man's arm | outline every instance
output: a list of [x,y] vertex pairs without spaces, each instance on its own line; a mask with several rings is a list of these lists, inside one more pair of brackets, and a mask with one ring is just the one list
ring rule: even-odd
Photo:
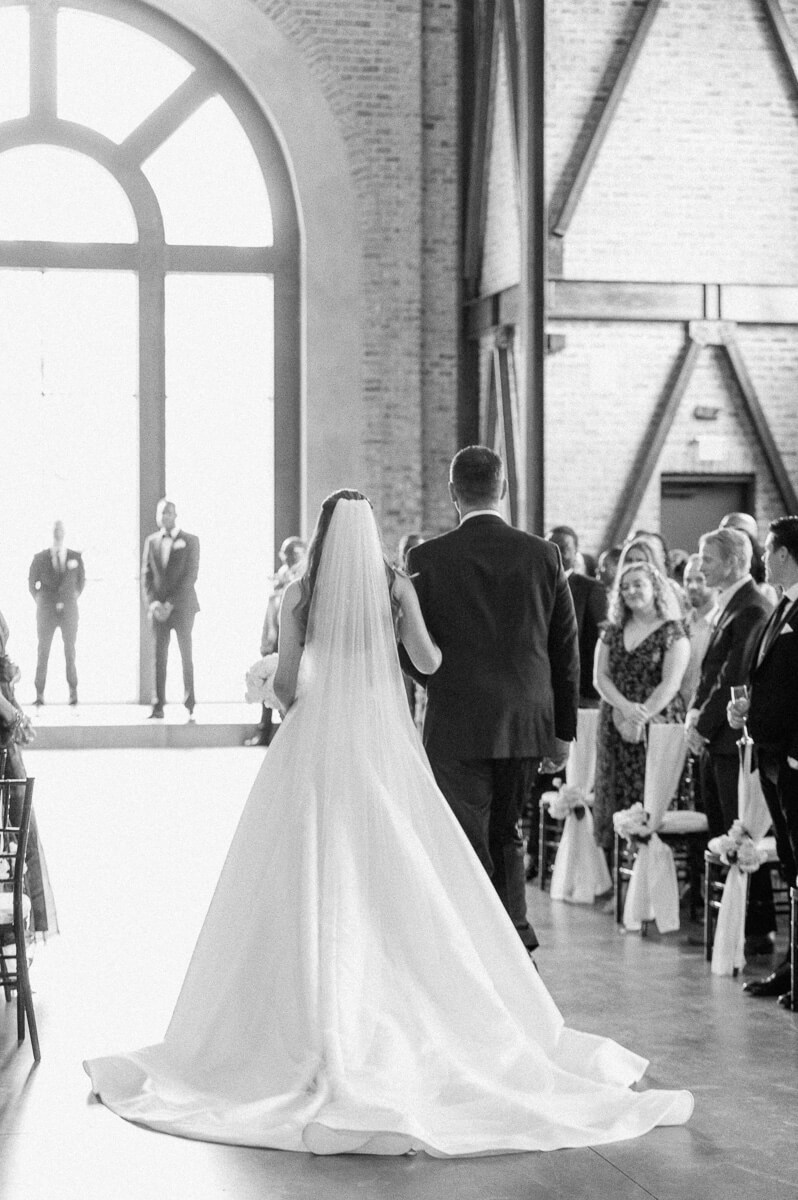
[[554,603],[548,634],[548,651],[554,700],[555,733],[557,738],[565,742],[575,739],[579,696],[580,668],[577,626],[573,601],[570,588],[560,563],[558,561]]
[[149,551],[150,545],[150,537],[146,537],[144,545],[143,552],[141,575],[142,581],[142,588],[145,604],[149,608],[156,602],[157,598],[155,593],[154,580],[150,559]]
[[714,682],[703,697],[695,727],[700,736],[710,741],[727,726],[727,703],[729,699],[731,686],[745,683],[748,673],[748,649],[768,620],[769,612],[763,607],[750,605],[740,610],[727,628],[729,639],[727,653]]
[[39,556],[38,554],[33,557],[29,571],[29,590],[33,598],[37,599],[40,589],[41,583],[39,565]]
[[76,555],[78,565],[77,570],[77,576],[76,591],[78,596],[80,596],[85,586],[85,567],[81,553]]

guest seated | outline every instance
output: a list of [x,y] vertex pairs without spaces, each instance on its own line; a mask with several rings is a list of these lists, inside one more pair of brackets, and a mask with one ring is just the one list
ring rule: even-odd
[[646,752],[646,727],[650,721],[677,723],[684,719],[684,702],[679,691],[689,658],[689,643],[678,606],[666,580],[651,562],[629,562],[620,569],[611,599],[608,620],[600,636],[596,654],[595,685],[602,699],[599,723],[598,750],[593,813],[597,843],[610,853],[614,841],[613,813],[643,800]]

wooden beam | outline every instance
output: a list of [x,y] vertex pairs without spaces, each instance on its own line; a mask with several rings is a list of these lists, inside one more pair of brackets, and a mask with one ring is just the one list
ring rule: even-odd
[[553,320],[683,321],[702,318],[705,314],[705,297],[703,285],[698,284],[560,280],[552,280],[549,284],[549,317]]
[[494,449],[496,445],[496,436],[498,419],[497,392],[497,386],[494,355],[492,353],[488,370],[487,388],[480,416],[480,440],[482,444]]
[[466,256],[468,239],[472,236],[467,229],[467,219],[470,179],[470,162],[474,124],[476,80],[477,7],[469,0],[458,0],[458,54],[459,190],[459,229],[457,285],[458,319],[457,397],[456,445],[460,447],[478,442],[480,437],[480,346],[469,334],[469,313],[465,302],[479,284],[466,279]]
[[519,525],[526,530],[542,535],[544,531],[545,465],[545,447],[546,253],[547,249],[544,140],[545,94],[545,0],[530,0],[521,5],[521,39],[523,93],[521,140],[521,237],[522,241],[520,333],[524,359],[524,396],[519,399],[519,408],[524,426],[524,494],[518,517]]
[[779,492],[786,513],[798,515],[798,497],[772,434],[746,366],[738,340],[733,326],[728,326],[724,321],[723,343],[743,398],[745,407],[755,430],[756,436]]
[[[660,0],[647,0],[636,29],[630,42],[619,71],[606,97],[599,116],[565,197],[551,224],[551,232],[560,238],[564,237],[579,203],[631,76],[659,8]],[[592,114],[588,114],[586,125],[592,124]]]
[[620,543],[626,535],[653,476],[657,463],[701,351],[701,345],[691,338],[687,343],[676,371],[671,376],[650,420],[649,424],[607,527],[602,544],[608,546]]
[[762,0],[764,9],[783,59],[792,80],[794,87],[798,92],[798,47],[788,25],[782,9],[779,0]]
[[726,319],[739,323],[798,325],[798,286],[772,285],[723,285],[720,290],[721,296],[721,315]]
[[520,102],[519,83],[519,53],[517,20],[515,0],[501,0],[501,22],[511,109],[512,139],[516,182],[520,185],[520,166],[519,119]]
[[482,263],[487,200],[488,166],[492,133],[497,52],[496,25],[496,0],[482,0],[477,9],[474,36],[475,67],[473,121],[471,130],[467,193],[466,197],[463,266],[467,296],[474,295],[478,286]]
[[510,365],[510,360],[512,353],[512,343],[511,336],[498,336],[493,354],[502,422],[503,445],[508,487],[508,495],[510,511],[510,520],[513,525],[518,523],[520,507],[518,457],[518,448],[520,444],[517,427],[517,406],[513,401]]

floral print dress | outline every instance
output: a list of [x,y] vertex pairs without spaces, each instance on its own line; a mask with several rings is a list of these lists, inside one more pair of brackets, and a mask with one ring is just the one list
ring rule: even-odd
[[[645,741],[630,744],[622,739],[613,722],[611,705],[603,700],[600,707],[593,814],[596,841],[605,849],[611,849],[614,839],[613,814],[638,802],[643,803],[646,749]],[[625,649],[622,626],[607,626],[600,634],[609,651],[609,673],[614,684],[627,699],[642,704],[662,681],[664,655],[676,640],[687,636],[683,623],[677,620],[668,620],[658,627],[631,651]],[[677,723],[685,719],[685,706],[679,692],[657,716],[657,722]]]

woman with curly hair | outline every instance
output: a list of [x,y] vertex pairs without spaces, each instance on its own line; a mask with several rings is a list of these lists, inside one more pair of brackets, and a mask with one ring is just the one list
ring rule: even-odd
[[611,598],[609,615],[596,651],[595,685],[602,699],[599,723],[594,809],[596,841],[607,851],[613,846],[613,813],[643,800],[646,752],[645,728],[651,721],[676,723],[684,720],[685,708],[679,690],[689,659],[689,642],[671,586],[656,567],[648,561],[632,561],[620,566]]

